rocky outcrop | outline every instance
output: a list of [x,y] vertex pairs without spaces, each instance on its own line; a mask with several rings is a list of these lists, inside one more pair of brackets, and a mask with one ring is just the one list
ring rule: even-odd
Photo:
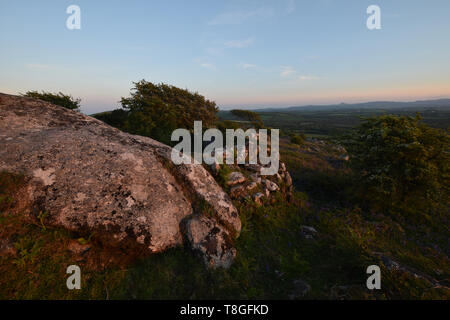
[[[229,267],[236,252],[232,246],[233,240],[240,234],[241,224],[237,211],[229,197],[201,165],[173,165],[170,159],[171,148],[152,139],[128,134],[111,127],[93,118],[35,99],[0,94],[0,169],[30,176],[26,194],[22,196],[41,210],[47,212],[49,224],[85,234],[93,235],[108,246],[116,246],[140,255],[161,251],[182,244],[186,237],[192,247],[203,254],[205,261],[212,267]],[[205,203],[212,212],[211,217],[204,217],[197,203]]]
[[232,173],[228,175],[228,178],[227,185],[234,185],[242,183],[246,181],[246,179],[244,175],[240,172],[232,172]]
[[262,176],[260,172],[262,167],[260,164],[254,164],[250,165],[246,164],[240,165],[232,165],[224,164],[220,165],[216,164],[219,168],[212,167],[211,172],[217,176],[223,166],[228,166],[232,172],[227,175],[224,185],[229,187],[229,195],[234,200],[243,203],[248,203],[249,199],[254,202],[256,206],[261,206],[265,200],[269,203],[274,200],[274,195],[278,193],[285,199],[289,201],[292,197],[293,187],[292,179],[283,162],[280,162],[279,171],[277,174],[270,176]]
[[[293,183],[292,178],[287,169],[285,163],[279,161],[279,169],[277,173],[273,175],[262,175],[263,168],[269,166],[261,164],[258,154],[258,162],[250,164],[248,151],[250,141],[246,139],[246,155],[244,164],[223,164],[215,163],[209,166],[210,172],[219,179],[230,196],[235,201],[239,204],[244,202],[246,206],[253,201],[255,206],[260,206],[266,203],[274,203],[279,196],[288,201],[292,200],[293,188]],[[271,149],[271,142],[269,138],[267,149],[269,153]],[[226,151],[223,152],[222,158],[226,159]],[[255,137],[258,141],[260,138],[258,132]],[[225,175],[225,181],[222,181]]]

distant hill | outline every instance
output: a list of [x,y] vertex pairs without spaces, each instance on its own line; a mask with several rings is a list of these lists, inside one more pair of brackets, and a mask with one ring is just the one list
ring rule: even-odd
[[437,107],[450,108],[450,99],[439,99],[435,100],[425,100],[410,102],[379,101],[360,103],[349,104],[345,103],[338,104],[324,105],[317,105],[295,106],[284,108],[268,108],[252,109],[253,111],[260,112],[284,112],[307,111],[349,110],[356,109],[378,109],[419,108],[435,108]]
[[[395,102],[383,101],[349,104],[320,105],[314,106],[312,105],[283,108],[253,109],[252,111],[257,112],[266,126],[281,129],[287,132],[292,132],[303,133],[310,137],[324,138],[330,136],[342,133],[360,124],[362,119],[381,115],[392,114],[400,116],[415,116],[418,112],[422,117],[424,122],[432,127],[445,129],[450,127],[450,99],[441,99],[439,100],[430,100],[410,102]],[[218,117],[222,120],[238,121],[243,120],[229,111],[222,110],[218,112]]]

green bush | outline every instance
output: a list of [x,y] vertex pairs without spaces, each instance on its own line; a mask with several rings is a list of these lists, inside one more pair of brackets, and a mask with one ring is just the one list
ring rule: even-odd
[[143,80],[134,84],[130,97],[121,99],[122,107],[128,112],[128,116],[124,126],[126,131],[136,134],[150,137],[167,144],[171,144],[171,133],[178,128],[182,128],[193,130],[194,121],[203,121],[203,127],[211,127],[217,119],[216,114],[218,110],[216,106],[215,102],[208,100],[203,96],[197,93],[193,93],[185,89],[181,89],[167,84],[155,84]]
[[260,129],[264,128],[264,125],[260,116],[260,115],[255,112],[247,110],[233,109],[235,110],[231,110],[231,113],[236,116],[244,120],[249,121],[252,125],[254,127],[257,129]]
[[410,117],[388,115],[368,119],[346,138],[343,142],[350,155],[350,164],[360,177],[360,184],[359,188],[368,200],[378,209],[397,209],[408,210],[413,209],[417,211],[428,212],[438,204],[448,202],[449,154],[449,134],[445,131],[428,127],[420,122],[420,116]]
[[299,145],[303,145],[306,139],[306,138],[304,133],[298,134],[292,133],[288,136],[290,136],[290,139],[291,143]]
[[128,117],[128,112],[123,109],[117,109],[112,111],[100,113],[93,115],[95,118],[104,122],[109,125],[117,128],[123,130],[125,129],[125,124]]
[[78,111],[80,110],[80,105],[81,99],[74,99],[72,96],[61,93],[62,92],[56,93],[52,93],[43,91],[40,93],[37,91],[29,91],[22,95],[24,96],[34,98],[46,101],[51,103],[71,110]]

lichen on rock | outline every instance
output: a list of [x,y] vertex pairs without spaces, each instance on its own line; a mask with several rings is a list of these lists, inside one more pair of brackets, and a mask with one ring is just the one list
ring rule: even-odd
[[[170,160],[171,148],[150,138],[126,134],[91,117],[36,99],[0,94],[0,169],[24,174],[30,177],[27,197],[34,203],[47,211],[49,224],[81,233],[93,234],[106,245],[119,247],[141,255],[160,252],[183,243],[182,224],[194,217],[197,228],[190,230],[191,239],[202,238],[203,234],[196,236],[195,232],[213,225],[220,230],[220,234],[232,239],[240,234],[241,224],[237,210],[229,197],[201,165],[183,165],[170,168],[166,165]],[[217,266],[229,266],[236,251],[227,240],[227,246],[222,246],[221,256],[228,257],[224,263],[214,255],[203,257],[209,262],[218,262]],[[194,204],[200,200],[205,201],[214,211],[213,218],[199,219]],[[202,251],[197,242],[191,242],[191,247],[208,255],[212,250]]]

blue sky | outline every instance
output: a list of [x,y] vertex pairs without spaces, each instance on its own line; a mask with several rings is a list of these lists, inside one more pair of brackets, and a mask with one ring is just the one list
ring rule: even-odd
[[[0,92],[15,94],[29,90],[61,91],[82,98],[82,112],[90,113],[117,108],[120,97],[128,95],[134,81],[144,79],[154,82],[163,82],[196,91],[215,101],[221,108],[242,107],[268,107],[380,100],[411,100],[450,97],[450,0],[353,0],[195,1],[107,1],[63,0],[45,1],[0,0]],[[73,3],[81,8],[81,30],[67,30],[66,25],[66,8]],[[381,8],[381,30],[367,30],[367,6],[375,4]]]

